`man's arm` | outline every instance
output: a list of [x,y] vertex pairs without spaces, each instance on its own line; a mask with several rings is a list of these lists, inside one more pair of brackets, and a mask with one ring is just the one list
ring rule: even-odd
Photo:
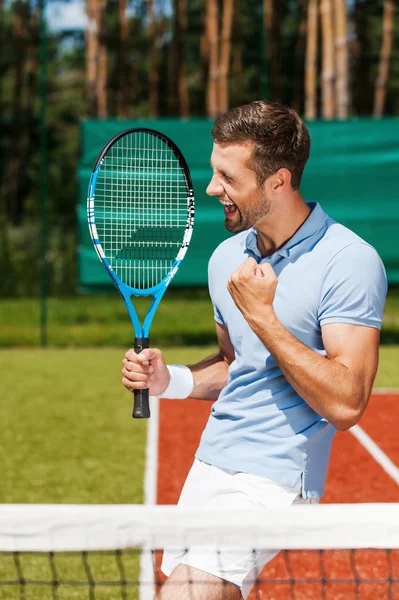
[[219,352],[202,360],[194,365],[188,365],[193,375],[195,385],[193,391],[190,395],[191,398],[210,400],[216,400],[222,389],[226,386],[228,378],[228,368],[235,358],[234,351],[228,332],[227,327],[216,322],[216,332],[219,345]]
[[274,312],[265,312],[263,317],[252,321],[251,327],[266,346],[279,365],[285,377],[303,399],[318,413],[340,430],[345,430],[357,423],[366,408],[370,395],[378,364],[379,331],[373,328],[347,324],[330,324],[322,327],[322,335],[327,357],[320,355],[297,340],[280,322]]
[[321,356],[295,338],[281,323],[275,313],[272,305],[277,284],[277,279],[270,264],[257,265],[253,259],[248,259],[231,277],[228,286],[233,299],[251,328],[266,346],[279,365],[284,375],[301,397],[319,414],[328,420],[338,429],[345,430],[357,423],[366,408],[377,369],[378,361],[379,330],[371,327],[339,323],[322,326],[322,335],[327,357]]
[[[198,363],[189,366],[194,378],[194,388],[190,396],[197,399],[216,400],[227,383],[229,366],[234,359],[234,350],[226,327],[216,322],[216,332],[219,345],[219,352],[202,360]],[[123,360],[122,379],[123,385],[130,391],[137,389],[149,388],[151,395],[161,396],[169,385],[170,375],[164,360],[161,350],[154,348],[143,350],[139,355],[132,349],[127,352]]]

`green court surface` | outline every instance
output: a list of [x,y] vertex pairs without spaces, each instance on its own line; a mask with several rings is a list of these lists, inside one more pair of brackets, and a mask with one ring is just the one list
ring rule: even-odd
[[143,499],[142,485],[145,455],[146,424],[130,417],[132,399],[120,384],[121,351],[83,350],[24,350],[4,351],[0,353],[2,376],[2,400],[0,408],[0,420],[2,424],[0,467],[3,484],[0,488],[0,502],[71,503],[141,503]]
[[[121,351],[75,350],[14,350],[0,352],[2,399],[0,406],[0,419],[2,430],[0,445],[0,503],[142,503],[145,456],[146,422],[131,419],[132,396],[120,385]],[[0,585],[0,600],[18,600],[22,597],[28,600],[87,600],[91,597],[87,571],[81,555],[60,555],[56,552],[53,564],[59,580],[86,581],[86,585],[59,585],[56,597],[50,585],[26,585],[24,596],[20,596],[20,585]],[[121,588],[97,583],[121,580],[117,555],[93,555],[89,553],[87,560],[92,578],[96,581],[95,598],[99,600],[121,597]],[[48,555],[20,555],[20,571],[26,579],[51,582],[54,578]],[[123,556],[124,578],[135,583],[139,580],[139,554]],[[9,581],[18,579],[13,555],[0,556],[0,581]],[[125,586],[123,598],[127,600],[138,600],[138,585]]]
[[[28,583],[24,587],[24,595],[20,595],[20,585],[1,585],[1,581],[12,581],[15,577],[15,567],[13,555],[0,556],[0,600],[55,600],[89,600],[93,598],[97,600],[112,600],[122,598],[126,600],[139,600],[139,580],[140,566],[138,553],[132,554],[123,553],[124,576],[132,585],[127,586],[115,585],[121,579],[117,561],[114,556],[103,553],[93,554],[89,553],[82,562],[82,555],[67,553],[55,553],[50,562],[49,557],[45,552],[40,554],[25,554],[19,555],[19,566]],[[68,585],[63,583],[56,586],[51,586],[54,576],[54,568],[57,575],[57,581],[68,581]],[[89,566],[91,578],[97,585],[89,586],[85,564]]]

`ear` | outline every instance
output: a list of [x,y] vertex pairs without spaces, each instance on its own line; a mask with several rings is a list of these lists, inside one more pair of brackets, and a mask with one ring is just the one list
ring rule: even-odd
[[277,172],[273,174],[271,183],[273,192],[279,193],[286,189],[287,186],[290,186],[291,182],[291,174],[289,170],[285,168],[280,168]]

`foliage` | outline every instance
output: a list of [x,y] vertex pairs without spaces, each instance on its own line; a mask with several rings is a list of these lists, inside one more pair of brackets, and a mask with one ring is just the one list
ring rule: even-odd
[[[4,217],[0,217],[0,271],[2,275],[1,288],[3,297],[22,297],[39,296],[41,287],[40,251],[41,225],[37,218],[19,225],[9,224],[4,224]],[[59,220],[47,229],[46,240],[46,275],[44,283],[46,294],[56,296],[69,294],[75,290],[76,282],[76,243],[74,230],[75,226],[71,219],[60,215]]]

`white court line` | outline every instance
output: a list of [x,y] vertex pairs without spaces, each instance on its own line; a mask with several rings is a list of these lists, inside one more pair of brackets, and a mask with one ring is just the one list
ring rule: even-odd
[[372,439],[359,425],[355,425],[350,430],[350,431],[363,447],[371,454],[374,459],[393,480],[399,485],[399,469],[383,451],[379,447]]
[[399,395],[399,388],[376,388],[372,390],[372,395],[380,395],[378,394],[385,395]]
[[[144,481],[144,505],[155,505],[157,501],[157,478],[158,456],[158,437],[159,415],[159,400],[155,397],[150,397],[150,406],[151,416],[148,421],[147,430],[146,457],[146,463]],[[140,573],[139,596],[140,600],[153,600],[155,594],[154,585],[154,564],[151,549],[143,549],[140,559]]]

